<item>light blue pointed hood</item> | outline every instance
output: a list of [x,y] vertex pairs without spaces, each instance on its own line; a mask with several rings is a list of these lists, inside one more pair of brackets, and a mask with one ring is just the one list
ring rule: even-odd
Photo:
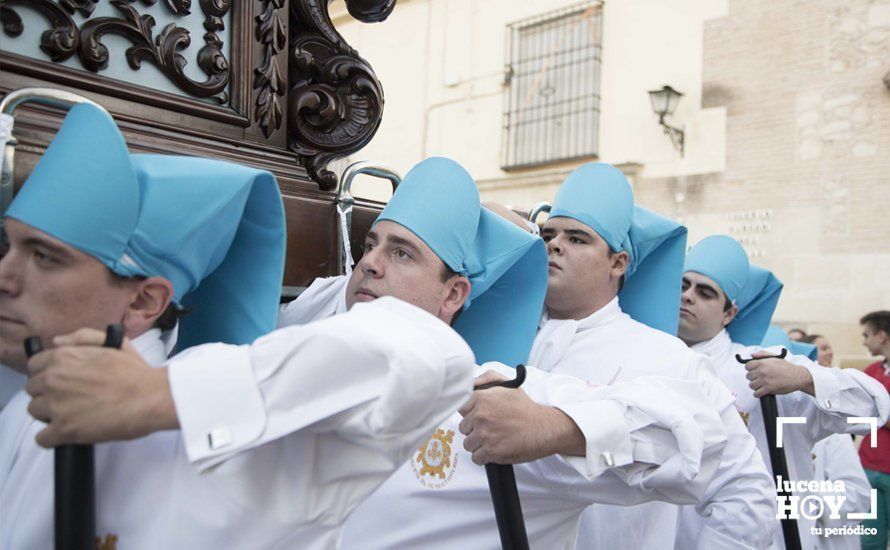
[[470,296],[454,326],[474,351],[477,363],[499,361],[511,366],[526,362],[536,333],[547,285],[547,258],[544,242],[481,206],[477,188],[471,176],[455,161],[438,156],[421,161],[405,177],[375,223],[386,220],[400,224],[417,236],[452,270],[467,277],[471,284]]
[[732,341],[746,345],[755,345],[760,343],[766,333],[780,297],[783,285],[771,272],[760,267],[750,264],[746,253],[740,244],[733,238],[725,235],[715,235],[703,239],[692,248],[687,255],[684,271],[696,272],[713,280],[730,300],[738,307],[738,314],[726,328]]
[[630,258],[619,300],[622,310],[636,320],[673,335],[677,334],[683,263],[687,232],[685,227],[656,213],[635,205],[630,185],[622,172],[607,163],[587,163],[574,170],[562,184],[553,202],[549,217],[567,217],[583,223],[595,231],[608,245],[613,252],[626,251]]
[[750,265],[748,257],[741,245],[732,237],[725,235],[712,235],[700,241],[690,249],[686,257],[684,272],[691,271],[701,274],[713,280],[720,288],[731,302],[735,303],[747,283],[750,271]]
[[282,279],[286,232],[282,203],[276,181],[270,173],[225,162],[197,158],[156,155],[132,155],[110,115],[90,104],[79,104],[71,109],[58,133],[9,208],[6,214],[98,259],[113,272],[122,276],[161,276],[172,282],[175,303],[194,310],[180,321],[179,349],[206,342],[246,343],[274,329]]
[[818,349],[815,345],[803,342],[799,342],[791,340],[783,329],[777,325],[770,325],[767,330],[763,339],[760,343],[763,347],[780,346],[785,347],[791,354],[804,356],[815,362],[818,357]]

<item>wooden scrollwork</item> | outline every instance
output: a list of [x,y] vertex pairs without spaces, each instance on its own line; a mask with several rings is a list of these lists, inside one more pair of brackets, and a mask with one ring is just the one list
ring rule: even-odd
[[73,15],[78,12],[85,17],[89,17],[94,9],[96,4],[96,0],[60,0],[60,5],[69,13]]
[[49,56],[52,61],[61,62],[66,60],[76,53],[80,42],[80,38],[76,24],[69,13],[59,5],[48,1],[26,0],[5,0],[0,8],[0,22],[5,33],[13,37],[20,36],[24,30],[22,20],[14,8],[19,6],[28,7],[37,11],[50,23],[51,28],[45,31],[41,36],[40,49]]
[[[337,32],[328,13],[329,0],[240,0],[233,15],[234,0],[109,0],[115,16],[96,15],[99,0],[0,0],[0,22],[4,36],[21,36],[25,29],[20,13],[26,9],[39,12],[47,27],[40,37],[40,47],[54,63],[76,58],[89,71],[101,73],[113,62],[111,56],[123,54],[130,67],[137,71],[146,62],[154,65],[180,89],[194,98],[213,98],[240,117],[235,123],[248,130],[249,139],[288,149],[323,191],[336,187],[336,175],[326,167],[332,160],[352,154],[368,143],[379,128],[384,104],[383,89],[373,69]],[[199,68],[207,75],[195,80],[185,74],[185,52],[193,37],[177,22],[158,27],[153,17],[145,12],[145,6],[161,6],[175,17],[202,15],[205,33],[196,57]],[[397,0],[347,0],[345,5],[354,18],[364,22],[383,21],[393,10]],[[232,62],[224,55],[221,37],[230,18],[232,22]],[[111,35],[124,38],[131,43],[123,52],[116,52],[103,42]],[[201,114],[235,116],[230,112],[200,101]],[[151,92],[133,85],[125,92],[142,98]],[[68,80],[80,78],[66,68]],[[196,109],[192,104],[180,109]]]
[[391,14],[394,9],[396,4],[396,0],[352,0],[347,3],[347,9],[352,16],[358,20],[366,23],[379,22],[384,21]]
[[[291,0],[291,10],[288,103],[288,147],[295,152],[309,175],[324,190],[335,189],[337,176],[325,167],[330,161],[353,153],[368,143],[381,123],[384,100],[382,87],[371,66],[352,49],[335,29],[331,21],[326,0]],[[365,22],[385,20],[395,6],[395,0],[373,0],[347,1],[347,7],[352,15]]]
[[[22,18],[14,11],[16,7],[29,8],[38,11],[49,21],[52,28],[41,35],[40,48],[55,62],[65,61],[76,53],[83,67],[96,73],[107,68],[110,54],[102,39],[103,35],[112,34],[122,36],[134,44],[124,52],[131,69],[138,70],[144,60],[152,63],[179,88],[194,97],[211,98],[220,103],[228,101],[227,87],[230,79],[229,63],[222,51],[222,41],[216,33],[224,29],[223,19],[230,9],[231,0],[200,0],[205,17],[204,27],[208,32],[203,36],[205,44],[197,53],[197,65],[208,75],[205,81],[195,81],[184,73],[187,61],[181,52],[190,46],[191,40],[188,30],[170,22],[158,34],[154,34],[155,20],[151,15],[140,15],[132,5],[133,0],[111,0],[111,5],[120,12],[121,17],[91,17],[97,0],[61,0],[58,4],[49,0],[4,0],[0,10],[0,22],[6,34],[13,37],[23,34]],[[190,14],[192,0],[164,0],[164,4],[172,14],[181,16]],[[72,17],[76,13],[88,18],[79,28]],[[140,0],[143,5],[153,5],[158,0]]]
[[253,86],[257,93],[255,116],[261,130],[267,138],[282,125],[282,111],[280,100],[287,88],[286,76],[282,75],[276,60],[279,53],[286,47],[287,41],[286,25],[279,12],[284,4],[284,0],[264,0],[261,12],[256,17],[256,38],[261,45],[262,51],[260,64],[254,70]]

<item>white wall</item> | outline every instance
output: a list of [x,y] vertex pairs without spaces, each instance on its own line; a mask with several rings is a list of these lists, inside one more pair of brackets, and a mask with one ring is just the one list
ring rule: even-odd
[[[334,4],[337,28],[374,68],[384,87],[386,105],[380,131],[366,148],[352,156],[352,160],[371,159],[387,163],[404,172],[427,155],[447,155],[459,160],[479,181],[512,177],[500,169],[505,45],[507,24],[578,3],[561,0],[533,0],[521,2],[510,0],[401,0],[387,22],[371,26],[354,21]],[[704,20],[726,14],[726,0],[613,0],[604,4],[600,144],[600,159],[612,163],[635,162],[643,164],[642,178],[723,171],[725,155],[725,109],[701,109],[702,67],[702,29]],[[685,94],[672,121],[686,128],[686,156],[680,157],[658,125],[646,92],[668,83]]]

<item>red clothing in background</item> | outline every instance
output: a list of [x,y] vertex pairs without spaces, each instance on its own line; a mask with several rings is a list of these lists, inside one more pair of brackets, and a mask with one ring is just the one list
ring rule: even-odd
[[[867,469],[890,474],[890,429],[883,427],[879,427],[877,433],[877,447],[871,447],[871,435],[866,435],[859,448],[859,453],[862,466]],[[876,379],[890,392],[890,376],[884,360],[868,366],[865,370],[866,374]]]

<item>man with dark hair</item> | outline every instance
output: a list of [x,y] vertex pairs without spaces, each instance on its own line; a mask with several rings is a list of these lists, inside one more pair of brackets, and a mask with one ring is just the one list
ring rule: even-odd
[[[756,441],[764,461],[769,465],[769,449],[762,411],[758,399],[766,395],[775,395],[781,415],[806,418],[805,426],[788,426],[784,432],[784,446],[790,477],[795,480],[812,480],[812,449],[816,442],[834,433],[864,433],[868,425],[847,422],[850,417],[887,417],[890,406],[890,399],[874,381],[856,371],[823,368],[804,356],[789,354],[785,359],[769,358],[778,350],[764,350],[763,342],[783,287],[782,283],[768,270],[750,264],[746,253],[738,241],[727,235],[713,235],[704,239],[691,248],[686,257],[682,281],[683,291],[680,309],[679,336],[690,348],[706,355],[714,361],[718,375],[734,395],[734,404]],[[690,541],[698,537],[700,520],[689,510],[684,510],[680,527],[681,540]],[[800,537],[805,549],[815,545],[812,519],[803,516],[797,521]],[[736,358],[753,359],[744,366]],[[786,348],[792,351],[786,336],[782,333]],[[728,311],[725,307],[727,298],[733,304]],[[783,544],[779,534],[775,545]],[[779,524],[773,515],[773,525]]]
[[[620,170],[606,163],[586,163],[574,170],[560,186],[541,234],[548,247],[548,285],[544,310],[529,362],[542,370],[575,377],[597,386],[631,380],[640,382],[652,374],[687,381],[695,381],[708,389],[708,399],[719,411],[729,439],[714,476],[696,507],[706,518],[692,549],[759,547],[772,536],[770,530],[759,527],[773,515],[770,481],[753,441],[732,406],[732,397],[714,374],[708,358],[689,350],[676,336],[681,271],[686,239],[686,227],[635,204],[632,188]],[[652,502],[630,507],[595,504],[585,511],[576,545],[580,549],[609,549],[674,548],[678,507],[666,502]]]
[[[64,408],[47,398],[46,389],[84,373],[64,358],[81,357],[101,348],[66,347],[66,334],[78,329],[92,334],[112,323],[121,323],[127,337],[122,354],[136,359],[156,376],[175,345],[184,350],[177,357],[191,356],[207,342],[235,351],[275,328],[283,269],[286,231],[279,187],[270,172],[202,158],[131,154],[111,115],[92,103],[73,106],[57,135],[10,206],[4,220],[9,246],[0,259],[0,357],[6,366],[25,369],[24,339],[38,335],[47,350],[30,358],[31,377],[26,387],[35,399],[20,391],[0,414],[0,548],[12,550],[53,547],[53,453],[39,445],[54,446],[70,429],[59,418]],[[331,548],[343,518],[416,447],[444,415],[466,400],[471,388],[472,353],[454,332],[434,316],[396,300],[382,300],[335,319],[292,329],[285,338],[294,345],[285,359],[298,363],[292,384],[305,390],[303,421],[313,427],[268,442],[263,451],[239,456],[207,473],[191,467],[190,449],[175,432],[163,431],[132,440],[95,445],[97,545],[132,549],[185,548],[268,548],[296,538],[302,548]],[[245,430],[242,423],[202,435],[200,443],[223,446]],[[243,381],[213,362],[203,388]],[[81,386],[106,388],[115,372],[100,367],[78,381]],[[261,342],[252,348],[272,365],[278,358]],[[115,403],[128,410],[136,402],[131,391],[120,396]],[[165,400],[154,401],[147,415],[155,422]],[[85,407],[101,417],[101,402],[88,399]],[[342,374],[352,361],[361,364],[361,372]],[[178,321],[176,312],[189,307],[192,313]],[[56,357],[62,368],[46,365]]]
[[[411,169],[367,235],[362,258],[350,275],[317,280],[279,315],[278,323],[285,326],[246,346],[200,345],[153,370],[132,354],[93,347],[102,341],[86,331],[65,340],[71,346],[31,358],[32,414],[51,420],[40,441],[44,445],[158,435],[157,430],[178,429],[193,469],[212,479],[222,472],[239,472],[243,491],[235,496],[239,503],[266,497],[267,488],[281,489],[270,502],[257,504],[257,515],[275,514],[284,522],[314,516],[317,536],[307,541],[305,528],[281,536],[276,547],[334,547],[338,523],[351,512],[342,541],[343,548],[494,548],[498,539],[484,464],[543,460],[516,466],[516,479],[524,498],[526,526],[533,547],[566,548],[574,539],[582,510],[593,501],[625,503],[658,499],[681,503],[697,501],[713,477],[727,438],[717,412],[696,381],[653,380],[651,384],[590,388],[583,382],[530,369],[521,390],[494,388],[474,393],[457,414],[457,403],[434,430],[427,422],[440,412],[441,399],[430,403],[430,392],[457,397],[471,388],[468,378],[429,371],[441,356],[462,359],[468,345],[477,360],[503,375],[513,376],[512,366],[524,362],[532,346],[547,285],[545,244],[481,207],[475,183],[462,167],[447,158],[430,158]],[[381,381],[378,357],[396,342],[414,351],[393,357],[391,375]],[[330,385],[343,384],[342,391],[332,396],[301,382],[307,368]],[[354,437],[315,446],[311,437],[316,431],[344,430]],[[326,413],[348,406],[372,412],[344,423]],[[272,545],[242,538],[214,546],[264,548]],[[79,372],[103,378],[101,387],[70,382]],[[303,337],[312,326],[341,327],[312,340]],[[61,384],[43,384],[50,373],[73,369]],[[515,430],[491,430],[492,418],[516,422]],[[374,319],[369,311],[398,308],[399,316]],[[231,523],[231,530],[255,523],[252,513],[245,513],[243,521]],[[421,337],[428,331],[450,334],[450,341]],[[397,437],[404,431],[416,438],[426,426],[426,442]],[[180,542],[152,547],[211,547]],[[364,319],[364,327],[346,327],[346,319]],[[340,359],[341,348],[356,354],[353,360]],[[443,264],[456,274],[443,281]],[[497,377],[486,373],[480,384]],[[353,511],[373,491],[372,499]]]
[[[862,535],[862,550],[883,550],[887,547],[890,528],[890,420],[878,429],[876,441],[872,441],[871,434],[867,435],[860,445],[859,456],[870,483],[878,491],[877,506],[877,518],[863,521],[861,526],[877,530],[875,535]],[[890,392],[890,321],[890,311],[882,310],[869,313],[861,318],[860,323],[862,327],[863,344],[872,356],[880,356],[882,359],[870,365],[865,369],[865,373],[877,380]]]
[[884,310],[872,312],[867,314],[860,319],[860,324],[863,330],[863,344],[868,350],[870,354],[883,356],[886,362],[888,359],[888,342],[890,342],[890,311]]

